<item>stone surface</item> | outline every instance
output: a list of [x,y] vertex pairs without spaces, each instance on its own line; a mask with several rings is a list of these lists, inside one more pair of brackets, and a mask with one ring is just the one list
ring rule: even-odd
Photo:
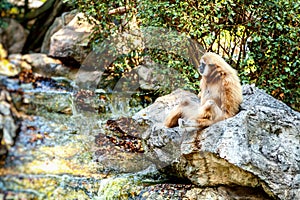
[[16,137],[18,126],[14,114],[13,116],[12,107],[10,103],[11,99],[10,95],[7,91],[0,88],[0,157],[7,153],[7,149],[9,149],[14,143],[14,141]]
[[64,59],[69,60],[71,59],[79,63],[82,63],[89,52],[88,48],[89,38],[93,26],[87,22],[81,19],[85,18],[84,13],[79,13],[65,26],[64,26],[53,35],[52,35],[50,44],[49,55],[54,57],[58,57]]
[[[152,166],[142,172],[138,172],[133,178],[131,175],[125,175],[102,180],[96,200],[109,199],[127,199],[150,200],[156,199],[161,200],[167,199],[170,200],[176,200],[180,199],[187,200],[238,200],[244,199],[253,200],[267,200],[271,199],[260,190],[248,187],[233,186],[233,187],[224,186],[200,188],[190,183],[164,183],[170,181],[164,176],[156,171],[150,171]],[[150,177],[155,177],[154,184],[146,184]]]
[[77,69],[65,66],[59,59],[57,59],[49,57],[45,54],[39,53],[34,53],[30,54],[24,54],[26,55],[14,54],[9,56],[9,60],[17,66],[23,69],[32,69],[32,71],[47,77],[54,76],[60,76],[67,77],[73,79],[74,79],[77,72]]
[[14,76],[18,74],[20,70],[11,62],[7,59],[7,51],[4,49],[2,44],[0,42],[0,74],[7,76]]
[[170,129],[165,128],[162,123],[171,108],[179,103],[183,96],[199,101],[196,96],[182,90],[178,90],[171,94],[160,98],[152,105],[136,114],[134,118],[137,120],[146,120],[151,126],[143,136],[145,143],[144,148],[148,155],[159,168],[170,175],[187,179],[199,186],[216,186],[223,185],[227,186],[238,185],[243,187],[260,188],[264,190],[271,198],[288,199],[300,199],[300,167],[299,163],[300,159],[300,114],[262,91],[252,86],[247,85],[243,87],[244,100],[241,106],[241,110],[236,116],[215,124],[203,130],[198,130],[191,128],[180,129],[177,127]]
[[20,53],[21,52],[26,40],[27,36],[28,36],[28,32],[23,28],[21,24],[19,24],[16,20],[12,19],[4,19],[4,23],[5,21],[7,24],[7,26],[3,28],[0,28],[0,43],[2,43],[7,50],[8,52],[8,54],[16,53]]
[[193,186],[195,185],[173,184],[158,184],[154,186],[147,187],[141,192],[139,196],[143,197],[137,199],[163,199],[176,200],[180,199],[187,200],[238,200],[244,199],[253,200],[267,200],[271,198],[263,194],[260,190],[256,190],[252,188],[238,187],[225,187],[227,186],[209,187],[204,188],[198,187]]
[[63,26],[67,25],[70,21],[74,18],[75,14],[74,12],[65,12],[67,13],[63,13],[62,16],[56,18],[55,20],[48,30],[44,38],[43,43],[41,49],[41,53],[43,53],[48,54],[50,49],[50,44],[52,35],[53,35],[58,31],[63,28]]

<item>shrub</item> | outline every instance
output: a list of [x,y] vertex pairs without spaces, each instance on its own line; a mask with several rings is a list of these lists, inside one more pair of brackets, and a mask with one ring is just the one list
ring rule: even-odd
[[2,20],[4,16],[5,17],[6,17],[8,10],[11,9],[12,5],[6,0],[1,0],[0,3],[0,28],[3,27],[5,27],[7,25],[5,21]]
[[[74,2],[79,10],[99,21],[94,30],[94,44],[98,45],[105,37],[130,28],[127,23],[133,17],[137,18],[138,25],[142,27],[153,26],[176,30],[199,42],[206,51],[213,51],[223,56],[232,66],[238,70],[243,83],[253,83],[275,97],[285,102],[289,105],[296,109],[300,110],[300,89],[299,85],[300,79],[299,67],[300,63],[299,56],[300,16],[299,12],[300,6],[300,1],[272,0],[256,0],[252,1],[240,0],[218,0],[214,1],[206,0],[201,1],[191,0],[174,0],[170,1],[162,0],[158,1],[154,0],[130,0],[124,1],[120,0],[114,1],[79,0]],[[191,64],[187,64],[187,60],[173,56],[157,51],[152,51],[159,60],[181,60],[178,62],[173,62],[170,67],[185,68],[183,76],[193,76],[189,80],[193,83],[197,78],[192,70],[196,70]],[[116,14],[110,14],[110,10],[122,7],[126,7],[125,12]],[[189,85],[196,90],[195,85]],[[89,20],[93,23],[97,22]]]

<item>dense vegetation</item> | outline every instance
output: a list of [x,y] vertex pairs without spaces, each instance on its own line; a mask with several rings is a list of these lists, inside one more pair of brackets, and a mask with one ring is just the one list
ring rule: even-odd
[[[251,1],[241,0],[217,0],[213,1],[207,0],[200,1],[192,0],[174,0],[170,1],[162,0],[105,0],[101,1],[93,0],[65,0],[65,2],[90,16],[89,22],[95,24],[91,47],[99,46],[108,37],[129,30],[133,20],[139,28],[148,27],[162,27],[168,30],[176,31],[197,42],[203,47],[204,51],[213,51],[223,56],[238,71],[243,83],[253,84],[265,90],[276,98],[283,101],[297,110],[300,110],[300,67],[300,43],[300,2],[289,0],[255,0]],[[194,58],[185,57],[173,51],[161,48],[139,49],[119,57],[110,69],[113,71],[116,79],[137,66],[147,57],[151,57],[153,61],[180,72],[182,77],[185,81],[185,88],[196,92],[198,88],[197,81],[199,77],[195,69],[199,55]],[[167,87],[158,91],[162,94],[168,92]],[[1,9],[6,4],[0,3]]]
[[6,23],[2,20],[3,17],[7,15],[8,10],[11,8],[11,4],[6,0],[0,0],[0,28],[3,27],[5,27]]
[[[77,0],[73,2],[79,10],[100,21],[95,28],[94,41],[97,42],[102,41],[106,37],[117,32],[126,30],[126,23],[123,21],[130,21],[133,16],[136,17],[140,27],[155,26],[179,31],[180,33],[184,33],[192,39],[197,41],[203,46],[206,51],[213,51],[222,55],[232,66],[238,70],[243,83],[255,84],[259,87],[264,89],[270,94],[297,109],[300,109],[300,72],[299,68],[300,64],[299,46],[300,40],[300,1],[272,0],[260,0],[248,1],[244,0],[188,1],[177,0],[169,1],[157,1],[153,0],[142,1],[138,0],[134,1],[111,1]],[[160,60],[168,60],[168,66],[173,67],[181,67],[186,66],[182,72],[185,76],[189,76],[191,81],[197,79],[192,65],[187,66],[187,63],[182,64],[182,58],[174,56],[169,56],[164,52],[155,51],[155,57],[160,57]],[[119,7],[126,7],[126,11],[113,16],[108,12]]]

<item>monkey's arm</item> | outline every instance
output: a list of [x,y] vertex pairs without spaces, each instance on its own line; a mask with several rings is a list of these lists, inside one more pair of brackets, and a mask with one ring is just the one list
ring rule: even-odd
[[[200,90],[200,92],[198,93],[198,96],[201,99],[201,95],[202,95],[202,89],[204,88],[204,82],[203,79],[200,80],[200,88],[201,90]],[[201,89],[202,88],[202,89]]]
[[167,117],[164,123],[166,127],[170,128],[174,127],[178,125],[178,119],[181,118],[182,114],[182,108],[181,106],[177,106],[172,110],[171,111]]
[[214,100],[209,100],[202,106],[201,106],[199,111],[198,114],[192,117],[185,121],[186,120],[181,120],[179,121],[179,125],[181,128],[184,127],[191,127],[204,128],[209,126],[215,123],[224,119],[225,119],[224,115],[222,111],[217,105]]

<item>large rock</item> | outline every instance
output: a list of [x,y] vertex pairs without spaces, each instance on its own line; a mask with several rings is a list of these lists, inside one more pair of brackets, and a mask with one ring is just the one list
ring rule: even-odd
[[28,31],[25,30],[22,25],[17,22],[16,20],[12,19],[3,19],[7,26],[4,26],[4,28],[0,28],[0,44],[1,42],[4,46],[6,50],[7,49],[9,54],[16,53],[21,53],[23,47],[25,43],[26,39],[28,35]]
[[63,26],[67,25],[74,17],[75,15],[75,11],[71,11],[73,12],[66,12],[62,14],[62,16],[56,18],[52,25],[51,26],[48,30],[44,38],[43,43],[41,49],[41,53],[43,53],[48,54],[50,49],[51,37],[58,31],[63,28]]
[[179,103],[182,96],[187,97],[191,97],[195,101],[199,101],[196,95],[180,90],[178,90],[169,95],[160,98],[152,105],[133,116],[137,120],[147,120],[151,127],[143,135],[145,143],[144,147],[149,158],[163,171],[171,175],[187,179],[199,186],[229,186],[236,185],[248,188],[262,188],[271,198],[288,199],[300,199],[300,114],[262,91],[252,86],[243,86],[244,101],[241,106],[241,110],[236,116],[215,124],[203,130],[197,130],[190,128],[180,129],[177,127],[170,129],[165,128],[162,123],[169,112],[175,105]]
[[9,60],[17,66],[23,69],[32,69],[32,71],[39,74],[47,77],[54,76],[61,76],[66,77],[71,79],[75,79],[76,74],[78,70],[77,68],[73,68],[65,66],[59,59],[52,58],[46,55],[47,54],[37,53],[30,53],[32,54],[27,54],[23,55],[19,54],[13,54],[9,56]]
[[85,18],[84,13],[79,13],[65,26],[64,26],[53,35],[52,34],[50,45],[49,55],[54,57],[58,57],[67,61],[72,60],[78,63],[82,63],[89,52],[88,44],[89,42],[89,37],[91,33],[93,26],[85,20],[79,20]]

